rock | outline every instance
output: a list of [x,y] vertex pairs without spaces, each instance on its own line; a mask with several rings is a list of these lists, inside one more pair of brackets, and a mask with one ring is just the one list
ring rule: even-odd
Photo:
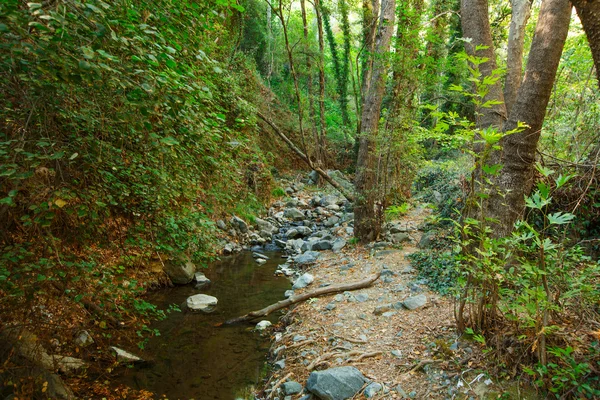
[[304,240],[300,239],[293,239],[286,242],[286,248],[292,250],[296,251],[300,251],[304,244],[305,243]]
[[295,221],[301,221],[303,220],[305,216],[304,215],[301,211],[296,208],[286,208],[284,212],[284,217],[287,218],[291,219]]
[[213,311],[217,307],[218,299],[212,296],[207,295],[203,294],[197,294],[192,296],[188,297],[186,304],[187,308],[192,311],[201,311],[205,313],[209,313]]
[[292,290],[286,290],[284,294],[284,297],[288,298],[294,295],[294,291]]
[[87,363],[84,360],[77,358],[65,356],[55,355],[51,357],[53,357],[55,364],[60,372],[67,375],[76,371],[88,367]]
[[264,254],[263,254],[259,252],[253,252],[253,258],[258,259],[262,259],[267,260],[270,258]]
[[262,265],[266,264],[267,260],[261,258],[257,258],[256,260],[255,258],[255,262],[260,265]]
[[305,273],[297,279],[294,283],[293,288],[294,290],[304,288],[311,284],[314,280],[314,276],[308,273]]
[[284,369],[286,364],[285,365],[285,360],[279,360],[274,363],[274,369],[276,370],[280,370]]
[[222,230],[226,230],[226,225],[224,221],[220,219],[216,223],[217,227]]
[[393,350],[392,349],[391,354],[397,358],[402,358],[402,354],[400,350]]
[[350,193],[354,193],[354,185],[351,181],[347,179],[343,173],[338,170],[328,170],[327,173],[330,177],[339,183],[344,189]]
[[307,339],[307,337],[303,335],[296,335],[291,339],[295,342],[298,342],[303,341]]
[[393,316],[397,314],[399,312],[395,311],[387,311],[389,312],[384,312],[382,315],[383,317],[388,318]]
[[312,372],[309,376],[306,386],[308,390],[323,400],[342,400],[351,398],[357,394],[362,388],[365,382],[365,378],[361,372],[354,367],[338,367],[320,371]]
[[392,243],[397,244],[405,243],[406,242],[410,241],[410,235],[406,233],[394,233],[396,234],[392,234],[391,239]]
[[407,228],[403,227],[400,225],[393,225],[389,228],[389,232],[392,234],[401,233],[405,233],[408,231]]
[[320,253],[315,251],[309,251],[305,253],[298,256],[294,258],[294,262],[299,266],[311,264],[316,262],[316,261],[320,255]]
[[325,306],[325,308],[326,310],[331,311],[335,309],[337,307],[335,303],[331,302],[329,303]]
[[410,297],[404,300],[403,303],[404,307],[410,310],[414,310],[424,306],[427,302],[427,298],[425,295],[421,294],[419,295]]
[[294,239],[300,237],[305,237],[313,233],[312,229],[309,228],[305,226],[299,226],[290,229],[286,232],[286,236],[291,239]]
[[436,234],[435,231],[430,231],[423,234],[418,244],[418,247],[422,249],[431,248],[434,242]]
[[88,332],[89,331],[83,330],[78,333],[74,340],[74,342],[77,346],[82,347],[86,347],[94,343],[94,340]]
[[347,243],[346,240],[345,240],[341,238],[337,238],[332,244],[332,251],[335,252],[339,252],[341,249],[345,247]]
[[373,382],[367,386],[364,391],[364,395],[368,398],[371,398],[377,395],[377,394],[383,390],[383,386],[379,383],[375,382]]
[[255,222],[257,226],[260,231],[265,231],[271,234],[277,233],[278,229],[272,224],[268,221],[264,220],[260,218],[255,218]]
[[281,387],[285,395],[292,395],[301,393],[303,389],[302,385],[300,383],[293,381],[290,381],[283,383]]
[[332,216],[325,221],[324,224],[325,227],[332,227],[339,222],[340,218],[336,216]]
[[228,243],[224,246],[223,251],[224,254],[229,254],[233,253],[234,249],[234,245],[232,243]]
[[360,293],[355,296],[355,297],[357,301],[363,303],[361,302],[366,302],[369,298],[368,294],[366,293]]
[[247,233],[248,231],[248,227],[247,223],[240,218],[234,215],[231,220],[231,224],[236,228],[242,233]]
[[256,325],[255,329],[259,331],[263,331],[269,327],[273,325],[272,324],[271,322],[267,320],[263,320],[256,324]]
[[322,240],[312,244],[312,250],[322,251],[323,250],[328,250],[332,248],[332,242],[331,242],[327,240]]
[[292,195],[294,193],[294,189],[292,187],[288,187],[285,189],[285,193],[288,195]]
[[178,259],[172,259],[164,261],[164,267],[165,271],[171,280],[175,284],[186,284],[192,281],[196,268],[195,264],[186,256],[183,256]]
[[432,193],[433,196],[436,203],[439,204],[443,201],[443,195],[438,191],[434,190]]
[[319,203],[322,207],[326,207],[330,205],[337,205],[339,200],[338,197],[337,197],[333,195],[326,195],[321,198]]
[[116,358],[118,362],[132,363],[136,363],[143,362],[143,360],[139,357],[135,355],[124,350],[114,346],[110,346],[110,348],[115,354]]
[[62,379],[56,374],[45,371],[41,371],[41,372],[37,377],[40,382],[43,382],[42,391],[37,398],[59,399],[70,400],[76,398],[74,394],[68,386],[66,386]]
[[196,283],[196,289],[200,288],[205,287],[211,283],[210,279],[209,279],[201,272],[196,272],[194,275],[194,280]]
[[308,177],[311,182],[312,180],[312,184],[316,184],[318,182],[319,178],[319,173],[314,170],[313,170],[309,173]]

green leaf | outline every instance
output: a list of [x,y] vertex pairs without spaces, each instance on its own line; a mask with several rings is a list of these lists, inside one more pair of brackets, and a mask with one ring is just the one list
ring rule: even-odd
[[575,217],[575,215],[570,213],[557,212],[547,216],[548,220],[551,225],[555,225],[566,224],[572,221]]
[[540,174],[541,174],[545,177],[547,177],[553,174],[555,171],[548,168],[547,168],[539,163],[536,163],[536,168]]
[[571,179],[577,175],[564,175],[560,174],[555,180],[557,187],[558,188],[562,187],[565,184]]
[[166,137],[161,139],[160,138],[160,142],[164,144],[169,146],[178,145],[179,143],[175,138],[171,137]]

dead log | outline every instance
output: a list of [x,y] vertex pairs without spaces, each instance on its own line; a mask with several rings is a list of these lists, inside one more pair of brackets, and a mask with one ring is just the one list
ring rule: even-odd
[[313,291],[289,297],[288,299],[280,301],[276,303],[257,311],[254,311],[242,316],[228,320],[222,324],[224,325],[231,325],[250,321],[258,318],[267,316],[273,312],[297,303],[305,301],[309,299],[335,293],[360,289],[371,286],[379,277],[381,273],[380,271],[364,280],[345,284],[342,284],[319,288]]
[[331,177],[323,170],[319,167],[314,165],[308,156],[301,151],[276,125],[261,113],[257,110],[257,116],[273,129],[273,130],[288,146],[293,152],[313,170],[317,172],[321,177],[329,183],[342,194],[345,198],[351,202],[354,202],[354,196],[350,193],[339,183]]

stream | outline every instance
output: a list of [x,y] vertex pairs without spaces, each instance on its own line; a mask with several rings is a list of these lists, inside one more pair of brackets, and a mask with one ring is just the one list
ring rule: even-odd
[[[284,262],[279,252],[265,252],[270,258],[265,265],[259,265],[253,260],[251,252],[246,251],[214,262],[203,272],[212,282],[207,288],[195,289],[193,284],[163,289],[149,295],[147,300],[165,310],[172,304],[180,305],[191,295],[202,293],[218,298],[218,306],[212,314],[181,312],[172,312],[162,321],[153,324],[151,328],[158,328],[161,335],[150,339],[143,353],[146,358],[153,361],[148,365],[124,368],[118,382],[136,389],[145,389],[170,399],[214,399],[227,400],[250,397],[252,388],[265,376],[266,356],[270,344],[268,338],[263,338],[248,325],[218,327],[214,325],[229,319],[259,309],[283,299],[285,290],[290,289],[290,283],[287,278],[274,276],[276,266]],[[269,319],[274,323],[278,315],[272,315]]]

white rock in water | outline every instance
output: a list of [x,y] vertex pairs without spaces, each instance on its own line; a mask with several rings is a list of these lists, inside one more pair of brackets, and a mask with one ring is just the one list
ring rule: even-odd
[[202,285],[203,286],[209,284],[211,281],[201,272],[196,272],[194,276],[194,280],[198,285]]
[[111,346],[110,349],[111,349],[116,353],[116,357],[117,361],[124,362],[132,363],[139,362],[144,362],[141,358],[134,355],[126,351],[114,346]]
[[261,331],[265,330],[266,329],[272,325],[272,323],[271,322],[267,320],[264,320],[257,323],[256,328],[256,330]]
[[209,313],[213,311],[216,307],[218,299],[212,296],[207,295],[203,294],[198,294],[188,297],[186,303],[187,307],[192,311],[201,311],[205,313]]

